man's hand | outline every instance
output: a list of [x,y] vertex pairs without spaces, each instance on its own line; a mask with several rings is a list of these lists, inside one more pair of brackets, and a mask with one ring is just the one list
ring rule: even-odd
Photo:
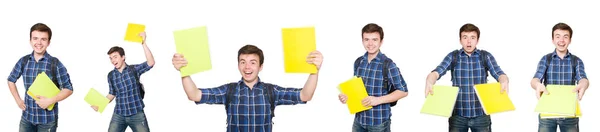
[[573,92],[577,92],[578,94],[578,99],[581,100],[582,100],[582,99],[584,95],[586,90],[587,90],[585,87],[584,89],[582,85],[577,85],[575,89],[573,89]]
[[340,101],[342,104],[346,104],[347,98],[348,97],[344,94],[339,94],[338,97]]
[[549,93],[546,89],[544,85],[540,83],[538,85],[537,83],[536,90],[536,95],[538,99],[540,99],[542,94],[544,94],[548,95]]
[[38,99],[40,100],[36,101],[36,105],[37,103],[39,107],[40,106],[42,109],[46,109],[51,105],[57,102],[56,101],[54,98],[47,98],[43,96],[39,96],[39,95],[35,97],[40,98]]
[[306,62],[310,64],[313,64],[317,67],[318,71],[321,67],[322,61],[323,61],[323,57],[321,53],[322,52],[320,52],[316,50],[314,51],[312,51],[307,57]]
[[17,104],[20,109],[24,111],[26,110],[26,105],[25,105],[23,100],[20,99],[16,101]]
[[433,95],[433,89],[432,91],[433,84],[427,83],[426,82],[425,92],[425,96],[426,98],[429,94]]
[[504,82],[506,83],[501,83],[501,91],[499,92],[504,93],[508,94],[509,90],[509,86],[508,82]]
[[142,37],[142,44],[145,44],[146,40],[146,32],[143,32],[139,33],[139,36]]
[[368,107],[372,106],[376,106],[380,104],[381,104],[380,99],[377,97],[371,96],[367,96],[369,97],[364,98],[362,101],[363,106]]
[[94,111],[98,112],[99,107],[97,106],[92,105],[91,107]]
[[177,53],[175,54],[174,55],[172,59],[172,62],[175,69],[179,71],[181,67],[183,67],[187,65],[188,64],[187,60],[183,57],[183,55]]

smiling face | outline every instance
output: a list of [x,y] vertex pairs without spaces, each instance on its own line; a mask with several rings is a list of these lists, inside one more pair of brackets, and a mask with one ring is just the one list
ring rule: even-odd
[[553,31],[553,44],[555,45],[557,53],[567,53],[568,49],[569,44],[570,46],[571,40],[571,35],[569,31],[567,30],[562,30],[558,29]]
[[48,32],[44,32],[35,30],[31,32],[31,34],[30,43],[33,49],[35,54],[41,55],[44,54],[50,42],[49,34]]
[[238,58],[238,68],[241,75],[245,83],[250,84],[255,84],[258,80],[258,74],[262,69],[262,65],[260,62],[260,57],[256,54],[240,54]]
[[113,52],[109,54],[110,60],[113,65],[116,69],[120,69],[122,68],[124,64],[125,56],[121,56],[119,53],[120,52]]
[[380,34],[376,32],[371,32],[373,33],[363,33],[363,45],[365,49],[368,53],[370,55],[376,56],[379,51],[380,47],[382,43],[381,39]]

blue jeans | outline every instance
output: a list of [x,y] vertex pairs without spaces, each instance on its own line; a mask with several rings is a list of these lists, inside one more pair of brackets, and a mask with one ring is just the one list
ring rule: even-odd
[[476,117],[462,117],[457,115],[453,115],[453,116],[449,118],[449,132],[468,132],[469,127],[470,128],[472,132],[491,132],[491,118],[489,115],[485,115]]
[[366,125],[362,125],[356,120],[354,121],[352,129],[352,132],[391,132],[390,126],[391,122],[391,118],[390,120],[387,120],[378,125],[372,126]]
[[143,111],[139,111],[139,112],[133,115],[129,116],[122,116],[117,114],[113,114],[109,127],[108,131],[111,132],[125,132],[126,128],[129,126],[132,130],[134,132],[149,132],[149,129],[147,120],[144,112]]
[[578,121],[579,123],[579,118],[557,118],[541,119],[538,115],[539,121],[538,132],[557,132],[557,126],[559,126],[561,132],[579,132],[579,128]]
[[[57,126],[57,121],[52,122],[45,124],[33,124],[30,122],[22,118],[20,121],[20,125],[19,132],[56,132]],[[56,119],[58,119],[57,117]]]

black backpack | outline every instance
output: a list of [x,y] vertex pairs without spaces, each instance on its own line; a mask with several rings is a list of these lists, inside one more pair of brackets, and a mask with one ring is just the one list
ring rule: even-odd
[[[552,61],[552,54],[554,53],[550,53],[545,56],[546,58],[546,69],[544,73],[545,76],[544,79],[541,80],[545,87],[547,84],[547,80],[546,78],[548,77],[547,72],[550,66],[550,62]],[[569,56],[573,57],[571,59],[571,64],[573,72],[572,75],[572,79],[574,85],[575,83],[575,79],[577,63],[578,57],[572,54]]]
[[[135,74],[133,75],[137,84],[139,85],[137,86],[140,86],[138,90],[140,91],[140,95],[143,100],[145,96],[145,90],[143,85],[140,81],[136,70],[135,71],[135,67],[132,65],[128,65],[128,67],[127,67],[131,73]],[[116,85],[115,81],[114,83],[113,81],[114,80],[109,78],[113,76],[113,72],[110,72],[108,76],[110,77],[108,77],[112,83]]]
[[[487,55],[490,54],[490,53],[484,50],[480,50],[480,57],[479,57],[482,64],[485,70],[485,74],[486,74],[482,81],[482,83],[486,82],[488,75],[489,77],[488,70],[489,72],[489,67],[487,61]],[[451,75],[451,79],[454,80],[455,78],[454,70],[457,64],[457,61],[459,57],[459,50],[456,50],[452,52],[452,57],[453,55],[452,61],[450,65]]]
[[[263,83],[267,91],[265,95],[267,96],[269,97],[267,97],[271,107],[270,106],[271,113],[271,117],[275,117],[274,110],[276,105],[275,102],[275,97],[273,91],[274,91],[274,87],[272,84],[264,83]],[[230,83],[226,85],[228,85],[228,88],[226,92],[225,108],[227,112],[229,109],[229,105],[231,101],[232,99],[233,101],[233,92],[235,88],[237,88],[238,84],[237,86],[238,83]]]
[[[51,79],[54,84],[60,89],[58,82],[57,78],[58,79],[56,70],[54,70],[58,68],[57,67],[58,59],[54,57],[52,57],[50,58],[51,64],[50,69],[50,73],[48,73],[46,74],[50,74],[54,77]],[[26,65],[28,61],[31,56],[32,55],[27,55],[21,58],[21,72],[23,73]]]
[[[383,88],[386,88],[388,92],[386,93],[389,94],[395,91],[396,89],[388,84],[389,83],[388,74],[388,70],[389,70],[388,66],[392,61],[392,60],[386,57],[381,58],[384,60],[382,65],[383,67],[382,71],[383,79]],[[355,60],[354,67],[354,71],[357,72],[358,72],[358,67],[362,59],[361,58],[363,57],[359,57]],[[397,101],[396,101],[389,103],[391,107],[395,106],[397,103]]]

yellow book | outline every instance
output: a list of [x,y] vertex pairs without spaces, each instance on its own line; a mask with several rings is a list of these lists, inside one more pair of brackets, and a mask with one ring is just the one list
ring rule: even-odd
[[316,73],[317,69],[315,65],[310,64],[305,61],[307,61],[307,57],[312,51],[316,50],[316,44],[315,31],[314,27],[304,27],[300,28],[284,28],[282,29],[284,60],[284,68],[286,73]]
[[207,71],[212,69],[208,37],[207,29],[206,25],[201,27],[196,27],[182,30],[174,31],[174,36],[176,48],[177,53],[181,53],[188,62],[187,66],[185,66],[180,69],[181,77],[188,76],[197,73]]
[[[51,98],[56,96],[60,91],[60,90],[46,74],[45,72],[40,72],[42,73],[38,74],[31,86],[29,88],[27,92],[27,94],[33,98],[34,100],[39,101],[39,98],[36,97],[36,95],[42,96],[46,98]],[[51,110],[55,107],[55,103],[48,106],[47,110]]]
[[580,105],[578,101],[576,108],[576,113],[573,115],[566,115],[554,114],[550,114],[540,113],[540,117],[543,118],[568,118],[581,117],[582,115],[582,113],[580,109]]
[[562,115],[571,116],[575,115],[577,108],[577,93],[572,91],[576,85],[547,85],[546,88],[549,93],[547,94],[542,94],[535,108],[535,112],[547,114],[555,114]]
[[474,88],[485,113],[488,115],[502,112],[513,111],[516,109],[514,105],[506,92],[502,93],[501,90],[501,84],[499,83],[489,83],[485,84],[479,84],[475,85],[475,88]]
[[370,109],[373,107],[364,107],[362,104],[362,100],[367,97],[368,97],[368,94],[361,78],[354,76],[356,77],[353,77],[349,80],[340,84],[338,88],[340,89],[340,91],[348,97],[346,103],[351,114],[355,114],[355,113]]
[[132,42],[142,43],[143,39],[141,36],[139,36],[140,33],[145,31],[145,25],[138,24],[132,23],[128,23],[128,24],[125,35],[124,40]]
[[84,98],[85,101],[89,104],[94,106],[98,106],[98,112],[102,114],[105,108],[109,103],[110,102],[108,98],[107,98],[99,92],[93,88],[90,88],[90,89],[87,94]]
[[421,113],[446,117],[450,117],[451,116],[454,109],[455,103],[458,95],[459,89],[459,87],[434,85],[433,88],[433,95],[429,94],[426,98],[424,105],[422,106]]

